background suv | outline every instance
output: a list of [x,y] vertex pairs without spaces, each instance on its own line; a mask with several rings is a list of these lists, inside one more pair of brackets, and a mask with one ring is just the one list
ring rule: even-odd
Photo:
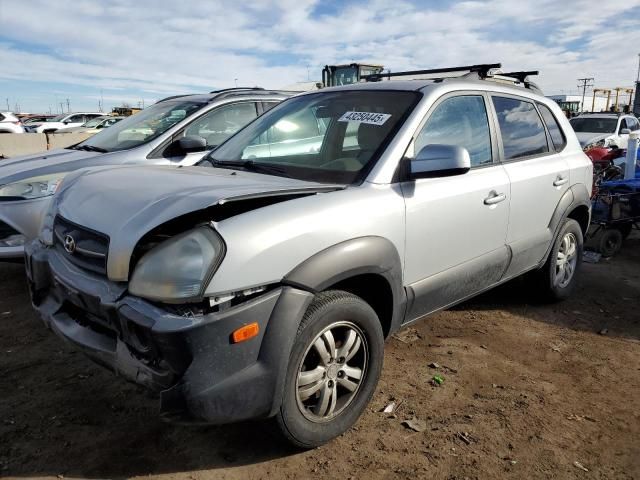
[[[238,88],[199,95],[184,95],[167,98],[101,131],[92,137],[74,146],[5,160],[0,163],[0,259],[22,259],[25,240],[36,236],[44,213],[48,207],[50,198],[68,173],[81,168],[109,165],[136,164],[193,165],[206,153],[224,141],[241,128],[290,95],[285,92]],[[127,195],[134,195],[135,186]]]
[[0,134],[5,133],[24,133],[23,127],[20,121],[13,113],[9,112],[0,112]]
[[622,115],[614,113],[585,113],[571,119],[570,122],[580,142],[581,146],[585,149],[596,147],[610,147],[614,146],[626,150],[629,132],[640,130],[640,123],[636,117],[632,115]]
[[527,272],[537,292],[555,300],[568,297],[574,287],[581,263],[583,236],[589,226],[592,167],[559,107],[522,82],[468,73],[464,78],[364,83],[325,89],[288,99],[244,128],[200,162],[201,167],[120,167],[78,172],[64,180],[44,221],[40,239],[29,244],[25,255],[33,302],[47,326],[100,363],[159,394],[163,418],[183,422],[223,423],[257,417],[274,417],[282,433],[296,446],[313,447],[347,431],[367,406],[382,370],[384,339],[401,327]]

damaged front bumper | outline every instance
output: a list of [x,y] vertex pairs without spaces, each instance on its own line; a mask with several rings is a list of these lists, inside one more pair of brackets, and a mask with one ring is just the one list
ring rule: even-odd
[[12,201],[4,200],[0,200],[0,261],[21,261],[24,256],[24,243],[29,240],[37,236],[43,218],[49,206],[51,197],[35,198],[37,199]]
[[[278,408],[290,351],[300,320],[312,298],[311,293],[286,286],[281,286],[226,310],[209,314],[175,313],[175,309],[154,304],[128,294],[125,283],[114,283],[105,278],[83,270],[68,262],[56,248],[46,247],[36,240],[25,248],[26,265],[33,305],[39,312],[45,324],[57,334],[79,348],[91,358],[129,380],[160,394],[160,413],[164,419],[181,422],[224,423],[274,415]],[[232,344],[231,333],[239,327],[254,322],[259,324],[259,335],[243,343]]]

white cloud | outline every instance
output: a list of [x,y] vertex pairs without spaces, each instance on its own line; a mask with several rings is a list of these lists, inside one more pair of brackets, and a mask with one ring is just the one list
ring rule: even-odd
[[147,97],[227,86],[237,84],[276,87],[307,79],[307,64],[311,69],[312,78],[319,78],[321,65],[346,61],[376,61],[394,70],[501,61],[507,69],[540,69],[539,84],[549,93],[574,89],[576,77],[593,76],[599,86],[629,85],[634,80],[638,53],[632,48],[640,44],[640,0],[574,1],[539,0],[526,2],[509,0],[465,1],[430,10],[428,2],[382,1],[343,4],[335,14],[313,14],[323,4],[317,0],[256,1],[249,3],[226,0],[214,2],[193,1],[169,2],[116,0],[101,3],[85,0],[66,2],[0,0],[0,23],[4,40],[0,45],[0,78],[17,81],[34,80],[95,88],[145,92]]

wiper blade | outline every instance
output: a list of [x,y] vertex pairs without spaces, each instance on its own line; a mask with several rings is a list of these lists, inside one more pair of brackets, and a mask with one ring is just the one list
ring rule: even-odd
[[77,145],[70,148],[77,150],[90,151],[92,151],[102,153],[106,153],[109,151],[107,150],[102,148],[89,145]]
[[229,168],[239,167],[247,171],[259,173],[272,174],[280,176],[290,177],[285,167],[278,165],[267,163],[256,162],[253,160],[231,161],[221,161],[213,159],[212,158],[214,167]]

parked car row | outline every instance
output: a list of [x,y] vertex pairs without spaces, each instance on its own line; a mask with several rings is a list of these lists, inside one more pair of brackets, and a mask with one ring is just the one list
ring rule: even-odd
[[105,113],[95,112],[89,113],[68,113],[45,119],[43,122],[33,122],[24,126],[26,133],[52,133],[58,131],[63,131],[70,128],[79,127],[91,120],[99,117],[103,117]]
[[106,128],[125,118],[121,116],[106,115],[103,113],[71,113],[54,116],[42,116],[36,115],[20,118],[10,112],[0,112],[0,133],[42,133],[65,132],[75,132],[96,133],[101,129]]
[[300,94],[256,89],[236,89],[168,98],[72,147],[0,163],[0,255],[10,259],[23,255],[33,303],[47,327],[104,366],[158,394],[163,419],[184,423],[226,423],[253,418],[274,418],[284,437],[297,446],[311,449],[349,430],[367,406],[382,371],[384,340],[401,327],[525,273],[540,294],[557,301],[571,295],[580,269],[584,234],[589,226],[592,165],[559,107],[523,78],[493,77],[491,66],[478,65],[461,76],[427,80],[360,83]]

